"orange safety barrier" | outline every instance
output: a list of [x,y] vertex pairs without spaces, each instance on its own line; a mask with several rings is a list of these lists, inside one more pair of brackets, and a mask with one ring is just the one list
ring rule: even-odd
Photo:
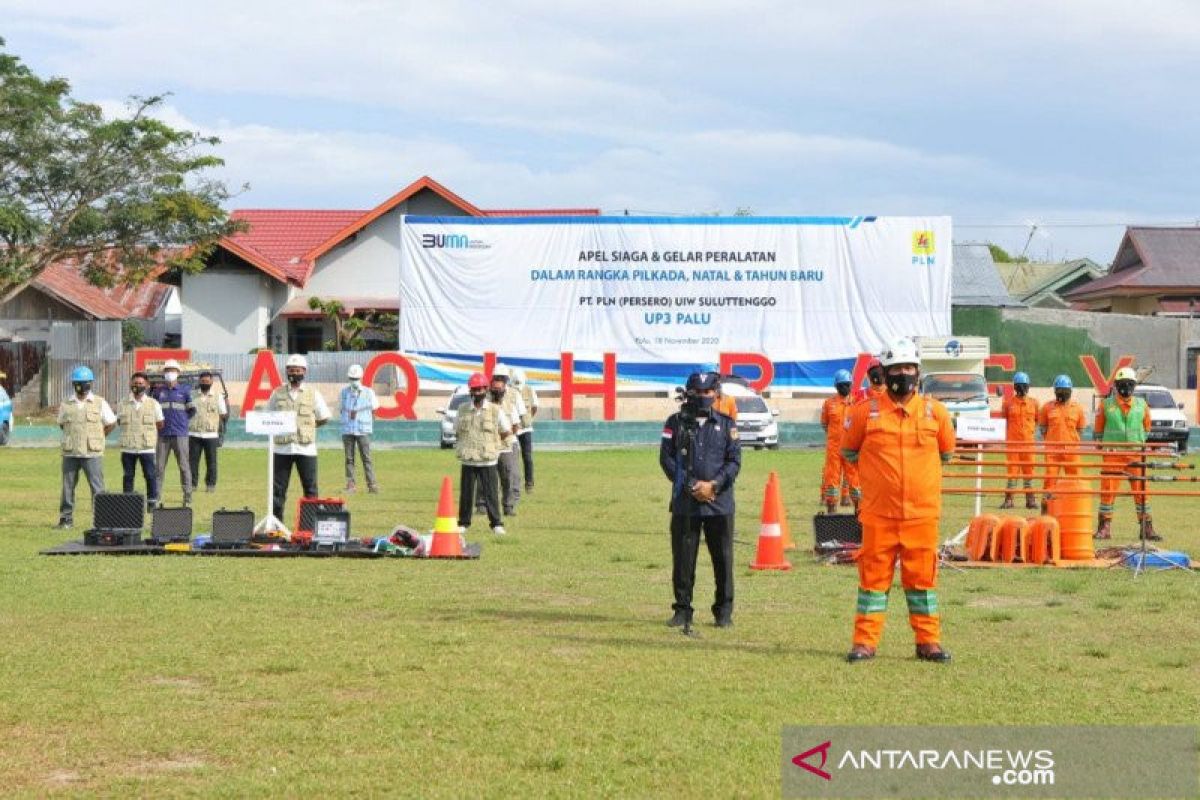
[[1031,521],[1026,538],[1026,551],[1024,559],[1027,563],[1038,565],[1061,560],[1061,537],[1059,520],[1047,515],[1038,517]]
[[998,535],[998,544],[995,550],[997,555],[992,560],[1004,563],[1015,563],[1020,555],[1023,559],[1028,528],[1028,521],[1020,517],[1010,516],[1002,519]]
[[1001,521],[996,515],[984,514],[973,518],[969,524],[966,547],[970,561],[995,560],[996,548],[998,541],[998,532]]

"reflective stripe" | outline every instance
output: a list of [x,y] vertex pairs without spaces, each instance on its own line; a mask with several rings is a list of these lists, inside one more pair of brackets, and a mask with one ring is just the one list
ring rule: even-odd
[[873,591],[859,588],[857,602],[857,613],[861,614],[880,613],[886,612],[888,603],[888,593]]
[[906,590],[905,594],[909,612],[911,614],[930,616],[938,614],[938,604],[936,592],[932,590]]
[[843,449],[841,452],[843,457],[850,463],[857,463],[859,456],[859,451]]
[[780,524],[776,523],[765,523],[761,525],[760,532],[760,537],[773,538],[781,537],[782,531]]

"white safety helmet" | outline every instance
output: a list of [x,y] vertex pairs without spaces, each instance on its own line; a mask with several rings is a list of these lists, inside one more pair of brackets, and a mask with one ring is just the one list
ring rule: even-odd
[[891,342],[880,356],[881,365],[885,368],[893,365],[904,364],[912,364],[919,367],[921,362],[918,347],[912,339],[905,337]]
[[178,361],[174,359],[167,359],[164,363],[162,368],[164,372],[168,370],[174,370],[178,372],[180,370],[180,366]]
[[362,379],[364,372],[362,366],[357,364],[353,364],[349,366],[347,373],[347,378],[351,380],[358,380]]
[[307,361],[304,355],[297,354],[293,354],[288,356],[285,363],[285,368],[298,367],[307,371],[308,366]]
[[506,364],[496,364],[493,371],[492,376],[494,378],[503,378],[507,380],[511,380],[511,370]]
[[512,371],[512,381],[516,386],[524,385],[526,381],[526,375],[524,370],[520,368],[514,368]]
[[1128,380],[1136,383],[1137,379],[1135,371],[1129,367],[1123,367],[1117,371],[1114,379],[1114,383],[1118,381]]

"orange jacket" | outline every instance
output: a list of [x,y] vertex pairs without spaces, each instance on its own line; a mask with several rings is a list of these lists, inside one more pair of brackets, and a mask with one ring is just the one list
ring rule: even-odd
[[886,386],[876,386],[873,384],[869,384],[865,389],[860,388],[854,392],[852,396],[855,403],[866,401],[873,398],[878,399],[882,397],[886,394]]
[[1021,397],[1014,395],[1005,399],[1002,406],[1002,416],[1006,420],[1007,440],[1011,442],[1032,442],[1035,438],[1035,433],[1038,417],[1038,402],[1030,396]]
[[737,409],[736,400],[733,396],[725,395],[720,395],[716,400],[714,404],[714,409],[736,421],[737,417]]
[[842,437],[845,416],[854,403],[849,397],[844,398],[836,394],[823,402],[820,418],[820,423],[825,430],[827,446],[839,445]]
[[938,517],[941,510],[942,463],[950,458],[955,446],[955,432],[948,412],[939,401],[914,394],[905,404],[896,403],[886,392],[881,399],[857,403],[850,410],[841,447],[848,460],[858,463],[863,494],[861,513],[866,516],[906,520]]
[[1055,400],[1042,406],[1039,413],[1038,424],[1042,428],[1044,440],[1050,442],[1077,442],[1081,441],[1080,432],[1087,426],[1086,413],[1080,404],[1072,400],[1062,403]]

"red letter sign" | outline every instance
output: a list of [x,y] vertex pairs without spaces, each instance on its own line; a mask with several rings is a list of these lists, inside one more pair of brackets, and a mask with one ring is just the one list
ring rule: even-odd
[[773,363],[763,355],[752,353],[735,352],[720,354],[719,368],[720,374],[732,374],[732,370],[735,365],[741,365],[757,367],[760,373],[758,378],[749,382],[749,386],[755,391],[761,392],[769,387],[774,377]]
[[[273,354],[270,350],[259,350],[247,385],[241,408],[241,417],[245,417],[248,411],[253,410],[259,401],[269,399],[271,394],[282,382]],[[262,384],[265,377],[268,384],[265,388]]]
[[566,421],[573,420],[573,400],[576,393],[583,395],[599,395],[603,397],[603,417],[606,422],[616,420],[616,378],[617,374],[616,355],[612,353],[605,353],[603,357],[603,377],[602,382],[574,380],[574,358],[572,353],[561,353],[561,418]]
[[181,361],[186,361],[190,359],[191,349],[171,349],[137,348],[135,352],[134,371],[145,371],[149,362],[154,361],[161,362],[171,358]]
[[1080,360],[1098,396],[1104,396],[1108,394],[1112,385],[1112,378],[1118,370],[1127,367],[1132,367],[1134,363],[1134,357],[1129,355],[1120,356],[1109,378],[1105,378],[1101,371],[1095,358],[1091,355],[1079,355]]
[[388,408],[381,407],[374,414],[379,419],[394,419],[402,417],[409,420],[418,419],[413,406],[419,392],[419,380],[415,369],[410,361],[399,353],[390,352],[379,354],[369,362],[364,372],[363,385],[371,386],[379,369],[388,366],[395,366],[403,372],[405,380],[403,390],[398,390],[394,395],[396,406]]

